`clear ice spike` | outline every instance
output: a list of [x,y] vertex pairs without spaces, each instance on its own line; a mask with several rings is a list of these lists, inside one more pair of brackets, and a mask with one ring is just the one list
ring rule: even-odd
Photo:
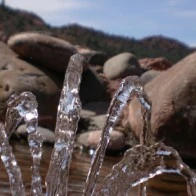
[[0,121],[0,153],[1,159],[6,169],[9,179],[10,184],[11,192],[13,196],[25,196],[25,189],[22,178],[21,171],[18,165],[14,155],[12,151],[12,147],[9,144],[8,138],[6,133],[5,130],[4,126]]
[[13,95],[8,101],[8,109],[6,115],[6,126],[7,130],[6,130],[9,135],[10,136],[15,130],[20,121],[23,120],[26,124],[28,135],[28,141],[33,161],[32,168],[32,174],[31,191],[31,195],[36,196],[38,196],[42,194],[42,189],[41,178],[39,172],[40,162],[42,154],[42,138],[40,134],[37,130],[38,118],[38,114],[37,107],[38,105],[35,96],[30,92],[23,92],[19,95]]
[[20,103],[20,99],[18,95],[14,94],[11,96],[10,97],[7,102],[7,108],[5,120],[5,130],[9,138],[16,129],[20,122],[21,122],[22,118],[19,113],[17,109],[16,110],[15,106]]
[[[129,76],[122,80],[121,85],[115,95],[111,102],[110,106],[108,110],[107,117],[103,130],[100,142],[99,143],[96,150],[91,163],[91,167],[88,174],[84,191],[83,192],[83,196],[89,196],[93,195],[94,192],[96,187],[96,184],[100,169],[102,165],[104,159],[106,148],[108,144],[110,138],[110,134],[114,127],[124,107],[127,103],[133,96],[137,96],[141,104],[147,112],[144,114],[149,114],[147,113],[151,111],[151,106],[143,90],[143,87],[139,77],[137,76]],[[142,135],[144,136],[142,137],[148,138],[150,138],[146,136],[148,131],[146,128],[146,133]]]
[[195,182],[196,184],[196,175],[181,159],[179,155],[176,150],[171,147],[169,147],[162,143],[156,143],[150,146],[142,145],[138,145],[126,151],[122,160],[117,164],[113,168],[111,172],[105,179],[98,195],[107,196],[120,195],[124,196],[126,192],[131,190],[134,187],[139,185],[143,186],[140,190],[140,195],[146,194],[145,188],[142,184],[146,182],[150,179],[158,175],[166,173],[172,173],[180,175],[186,180],[187,184],[187,192],[189,196],[196,196]]
[[78,54],[74,54],[70,59],[66,72],[63,86],[58,107],[56,127],[55,130],[55,143],[51,158],[49,169],[46,178],[46,188],[47,192],[46,195],[51,196],[57,195],[59,196],[63,196],[67,195],[68,189],[68,181],[69,169],[72,155],[73,147],[74,142],[78,125],[79,118],[80,116],[81,104],[79,96],[79,87],[81,80],[81,76],[83,68],[85,62],[84,57]]

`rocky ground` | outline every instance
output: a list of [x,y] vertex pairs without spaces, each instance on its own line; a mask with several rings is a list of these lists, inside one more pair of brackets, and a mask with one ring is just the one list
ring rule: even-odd
[[[196,103],[195,99],[196,93],[196,54],[195,52],[173,65],[165,57],[138,59],[134,54],[127,52],[119,54],[108,59],[107,55],[102,51],[97,51],[81,47],[52,36],[29,32],[15,35],[8,38],[7,43],[0,42],[0,120],[4,121],[6,106],[6,102],[12,94],[27,91],[31,91],[36,95],[39,106],[39,126],[38,128],[43,136],[45,142],[50,143],[54,143],[54,131],[57,107],[65,72],[70,56],[76,53],[82,54],[87,60],[82,76],[82,81],[80,89],[80,95],[83,108],[81,112],[81,118],[78,129],[77,142],[88,148],[95,148],[99,140],[106,117],[107,109],[112,98],[119,85],[122,78],[132,75],[139,75],[144,84],[144,88],[152,103],[152,116],[151,121],[152,129],[158,141],[161,140],[177,149],[183,157],[196,159],[196,153],[194,152],[196,137],[195,129],[196,123]],[[111,140],[108,149],[117,152],[138,143],[138,139],[142,129],[141,107],[135,98],[125,109],[111,136]],[[16,136],[20,138],[26,135],[25,128],[21,124],[16,132]]]

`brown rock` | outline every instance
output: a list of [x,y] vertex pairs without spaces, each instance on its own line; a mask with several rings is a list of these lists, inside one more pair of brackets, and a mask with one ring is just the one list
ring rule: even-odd
[[5,116],[6,102],[11,95],[15,93],[20,93],[24,91],[31,91],[37,97],[39,114],[40,118],[39,119],[41,124],[45,126],[49,127],[53,125],[54,127],[54,123],[56,116],[56,110],[60,92],[58,85],[60,85],[61,81],[59,81],[58,76],[52,75],[54,74],[49,73],[45,70],[41,70],[26,62],[17,58],[16,56],[12,55],[8,55],[0,53],[0,115],[1,119]]
[[108,58],[106,54],[104,52],[92,50],[88,48],[82,48],[81,46],[77,45],[76,48],[79,54],[83,55],[87,60],[87,63],[91,65],[103,65],[106,61]]
[[1,31],[0,32],[0,41],[5,42],[6,43],[9,37],[8,36],[5,32]]
[[28,59],[46,67],[47,67],[55,71],[61,72],[65,72],[68,62],[70,58],[73,54],[77,52],[73,45],[70,44],[70,43],[60,39],[51,36],[45,35],[44,34],[25,32],[27,33],[23,33],[17,34],[9,38],[8,43],[9,46],[18,54],[22,57],[26,59]]
[[164,57],[159,57],[157,58],[148,58],[140,59],[139,61],[140,65],[143,69],[152,70],[150,69],[157,70],[165,70],[171,67],[173,65]]
[[[54,132],[53,132],[50,130],[49,129],[38,126],[37,129],[37,130],[40,134],[42,137],[43,143],[45,143],[54,144],[55,142],[55,136]],[[20,137],[25,137],[25,139],[28,135],[28,133],[26,129],[26,125],[22,125],[18,127],[15,134]]]
[[79,127],[78,131],[91,130],[93,130],[102,129],[104,125],[106,117],[106,114],[109,107],[109,103],[107,102],[91,102],[91,103],[84,105],[82,111],[81,109],[81,114],[78,128]]
[[[174,65],[174,66],[160,74],[145,86],[145,89],[152,102],[152,113],[151,124],[153,132],[156,134],[157,139],[162,139],[168,145],[170,145],[177,149],[183,157],[188,158],[196,158],[196,152],[192,149],[195,149],[196,145],[196,104],[196,52],[195,52],[185,58]],[[129,122],[132,129],[139,138],[141,132],[143,123],[141,118],[140,105],[136,99],[131,102],[129,109]]]
[[17,56],[16,53],[13,52],[5,43],[1,42],[0,43],[0,55],[4,55],[2,54],[7,55]]
[[144,85],[146,84],[159,75],[162,71],[154,70],[150,70],[148,71],[147,71],[141,75],[141,80]]
[[108,80],[107,91],[107,92],[109,95],[110,99],[112,99],[114,95],[120,86],[121,80],[122,79],[117,79],[115,80]]
[[108,79],[121,79],[127,76],[132,75],[141,75],[144,71],[140,66],[138,60],[132,53],[126,52],[117,55],[107,60],[104,65],[103,71],[105,75]]
[[[77,137],[77,142],[80,144],[84,145],[86,147],[95,149],[97,146],[101,137],[102,132],[101,130],[97,130],[95,131],[91,131],[80,134],[78,138]],[[107,150],[118,151],[118,150],[122,150],[125,146],[125,137],[123,133],[118,131],[115,131],[115,130],[111,132],[110,141],[107,147]]]

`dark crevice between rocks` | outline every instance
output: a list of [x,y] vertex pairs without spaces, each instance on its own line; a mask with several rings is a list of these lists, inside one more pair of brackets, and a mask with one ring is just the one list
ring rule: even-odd
[[22,76],[25,77],[43,77],[45,75],[42,74],[30,73],[26,73]]
[[10,89],[10,87],[7,83],[4,88],[5,91],[9,91]]
[[23,68],[21,67],[18,69],[22,72],[26,69]]
[[46,84],[44,82],[40,82],[40,84],[42,87],[46,87]]
[[0,71],[5,71],[9,69],[8,64],[3,65],[0,69]]

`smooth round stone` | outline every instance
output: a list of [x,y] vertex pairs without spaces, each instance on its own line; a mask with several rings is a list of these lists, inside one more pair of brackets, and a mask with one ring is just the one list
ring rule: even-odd
[[14,35],[9,38],[8,43],[9,47],[22,57],[28,60],[33,61],[39,64],[58,72],[65,72],[68,63],[70,58],[73,54],[77,53],[77,51],[74,46],[70,43],[61,39],[56,38],[48,35],[38,33],[24,32],[26,33],[22,33]]
[[156,77],[162,72],[164,71],[152,70],[148,70],[150,71],[147,71],[141,75],[141,80],[144,85],[151,81],[152,80]]
[[106,61],[104,65],[103,70],[104,73],[108,79],[114,79],[123,78],[127,76],[134,75],[141,75],[144,71],[140,66],[138,61],[136,57],[131,53],[125,52],[126,53],[117,54],[119,55],[114,56]]
[[[55,136],[54,132],[53,132],[50,130],[49,129],[38,126],[37,129],[37,130],[40,134],[42,136],[43,142],[43,143],[47,143],[54,144],[55,142]],[[18,127],[16,131],[16,134],[23,137],[27,137],[28,135],[28,133],[26,129],[26,125],[22,125]]]
[[78,45],[75,46],[79,54],[83,55],[86,59],[88,64],[93,65],[100,65],[102,66],[108,58],[106,54],[104,52],[92,50],[88,48],[84,48]]
[[[93,148],[94,150],[97,146],[100,140],[102,132],[101,130],[98,130],[94,131],[90,131],[83,133],[78,136],[77,141],[78,143],[83,145],[88,148]],[[125,146],[125,135],[121,132],[113,130],[111,134],[109,143],[107,147],[107,150],[116,151],[122,150]]]

